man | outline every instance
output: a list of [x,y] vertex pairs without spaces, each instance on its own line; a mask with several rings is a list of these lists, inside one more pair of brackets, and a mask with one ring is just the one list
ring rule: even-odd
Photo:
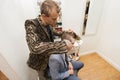
[[45,0],[42,4],[40,10],[41,8],[40,12],[41,10],[41,14],[38,18],[27,20],[25,22],[26,38],[26,39],[30,52],[28,61],[27,62],[28,66],[38,71],[39,79],[40,80],[46,80],[44,76],[45,75],[46,75],[45,73],[47,66],[49,58],[50,55],[53,54],[63,54],[68,52],[69,51],[67,50],[72,48],[72,44],[71,42],[67,40],[54,42],[53,38],[53,34],[56,35],[60,36],[64,33],[62,32],[55,31],[53,27],[56,25],[58,16],[59,16],[60,9],[59,7],[54,1],[50,0]]
[[74,72],[76,69],[77,71],[81,69],[84,65],[82,62],[70,60],[68,63],[68,65],[65,59],[65,55],[63,54],[52,54],[49,59],[49,65],[50,71],[50,75],[52,79],[53,80],[80,80],[77,76],[76,74],[78,74]]
[[[81,69],[84,65],[82,62],[76,61],[71,60],[67,55],[68,54],[52,54],[49,59],[49,67],[50,75],[52,79],[53,80],[81,80],[76,76],[74,71],[77,71]],[[66,39],[69,40],[74,44],[75,40],[76,39],[80,38],[76,36],[78,35],[74,34],[64,33],[62,36],[62,40]]]

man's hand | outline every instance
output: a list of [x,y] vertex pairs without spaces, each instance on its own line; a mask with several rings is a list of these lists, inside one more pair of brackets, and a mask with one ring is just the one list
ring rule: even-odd
[[72,49],[73,45],[69,40],[64,40],[66,43],[68,51]]
[[69,32],[73,32],[73,30],[71,29],[69,29],[65,31]]
[[72,63],[70,61],[68,64],[68,68],[71,69],[73,69]]
[[68,71],[70,75],[73,75],[74,74],[74,70],[73,69],[69,69]]
[[73,66],[72,65],[70,61],[68,65],[69,71],[70,76],[71,75],[74,74]]
[[78,52],[75,52],[75,56],[78,56]]

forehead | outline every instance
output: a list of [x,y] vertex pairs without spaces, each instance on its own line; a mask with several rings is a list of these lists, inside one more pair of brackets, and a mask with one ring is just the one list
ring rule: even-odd
[[57,18],[59,16],[59,12],[58,14],[55,8],[52,8],[50,13],[50,17],[55,18]]

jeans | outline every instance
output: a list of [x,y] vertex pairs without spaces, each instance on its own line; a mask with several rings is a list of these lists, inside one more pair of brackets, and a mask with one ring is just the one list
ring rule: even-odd
[[68,78],[62,79],[65,80],[80,80],[77,76],[78,69],[79,70],[85,65],[81,62],[77,61],[71,61],[71,62],[73,66],[74,72],[75,72],[74,75],[70,75]]

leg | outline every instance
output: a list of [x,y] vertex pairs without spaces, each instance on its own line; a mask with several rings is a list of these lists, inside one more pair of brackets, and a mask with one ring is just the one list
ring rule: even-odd
[[78,70],[79,70],[85,65],[81,62],[77,61],[71,61],[72,65],[73,65],[74,73],[77,77]]
[[46,79],[47,80],[52,80],[50,74],[49,67],[47,65],[47,67],[44,71],[44,76]]
[[37,71],[38,73],[39,80],[46,80],[46,78],[44,76],[44,71],[40,70],[42,71]]
[[79,78],[74,75],[69,76],[68,78],[62,79],[65,80],[81,80]]
[[81,68],[85,65],[81,62],[77,61],[71,61],[72,65],[73,65],[73,69],[76,70],[82,69]]

